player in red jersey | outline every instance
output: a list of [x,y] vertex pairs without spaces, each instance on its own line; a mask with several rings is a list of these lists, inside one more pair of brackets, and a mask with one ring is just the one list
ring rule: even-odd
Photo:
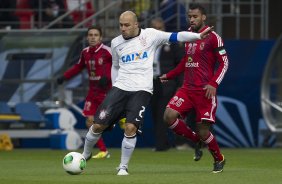
[[[199,147],[202,142],[206,144],[214,159],[214,166],[213,173],[222,172],[225,162],[223,154],[221,154],[220,149],[214,135],[210,132],[210,128],[215,122],[215,116],[217,105],[216,91],[226,72],[228,67],[228,60],[226,52],[224,48],[223,42],[220,36],[214,32],[211,32],[207,38],[193,42],[187,42],[185,45],[185,55],[177,67],[166,74],[161,75],[160,80],[164,82],[175,77],[184,71],[184,81],[182,86],[168,104],[163,117],[170,127],[176,134],[181,135],[193,141],[196,145],[194,161],[200,160],[202,153]],[[206,11],[200,4],[192,4],[189,8],[188,14],[190,25],[189,31],[200,33],[209,27],[205,25],[206,17]],[[186,125],[183,120],[187,114],[191,109],[194,109],[196,113],[196,132],[194,132],[188,127]]]
[[[62,76],[57,79],[57,83],[60,84],[76,75],[86,68],[88,73],[89,79],[89,88],[84,107],[83,111],[83,115],[87,118],[86,123],[87,128],[91,127],[94,119],[94,115],[98,107],[104,99],[108,90],[111,88],[111,72],[112,60],[111,49],[107,46],[102,43],[102,34],[101,27],[93,26],[88,29],[87,34],[87,39],[89,46],[83,49],[81,53],[79,61],[73,66],[65,72],[63,76]],[[96,144],[96,145],[101,151],[92,158],[109,158],[109,154],[105,145],[101,137]]]

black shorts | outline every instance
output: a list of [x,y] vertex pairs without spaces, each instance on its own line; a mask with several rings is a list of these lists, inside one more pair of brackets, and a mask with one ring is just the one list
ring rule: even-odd
[[133,123],[138,128],[143,124],[144,118],[145,110],[150,101],[152,94],[146,91],[141,91],[131,92],[122,90],[116,87],[111,87],[113,88],[109,91],[101,105],[98,108],[95,114],[94,119],[95,123],[102,124],[110,126],[118,122],[122,117],[126,117],[126,122]]

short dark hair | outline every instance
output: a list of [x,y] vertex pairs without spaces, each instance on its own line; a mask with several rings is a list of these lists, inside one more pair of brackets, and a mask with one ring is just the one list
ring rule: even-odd
[[199,9],[202,14],[205,15],[206,15],[206,10],[201,4],[197,3],[192,3],[189,5],[189,9],[194,10],[195,9]]
[[94,25],[96,26],[90,26],[87,31],[87,35],[89,31],[93,29],[98,30],[98,31],[100,34],[101,37],[102,35],[102,30],[100,26]]

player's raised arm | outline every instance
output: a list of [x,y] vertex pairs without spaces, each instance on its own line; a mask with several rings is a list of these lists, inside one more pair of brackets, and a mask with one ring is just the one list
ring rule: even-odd
[[213,29],[213,25],[212,27],[209,27],[204,31],[200,33],[196,33],[184,31],[179,32],[175,33],[172,33],[169,39],[170,42],[178,42],[176,41],[183,42],[191,42],[201,39],[205,38]]
[[214,27],[212,26],[210,27],[209,27],[202,32],[200,34],[201,39],[206,38],[209,34],[209,33],[213,31]]

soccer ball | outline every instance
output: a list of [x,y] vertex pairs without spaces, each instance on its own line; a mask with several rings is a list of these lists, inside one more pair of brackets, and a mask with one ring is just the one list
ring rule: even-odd
[[86,166],[86,160],[83,155],[77,152],[69,152],[63,159],[63,167],[66,172],[70,174],[75,175],[82,173]]

